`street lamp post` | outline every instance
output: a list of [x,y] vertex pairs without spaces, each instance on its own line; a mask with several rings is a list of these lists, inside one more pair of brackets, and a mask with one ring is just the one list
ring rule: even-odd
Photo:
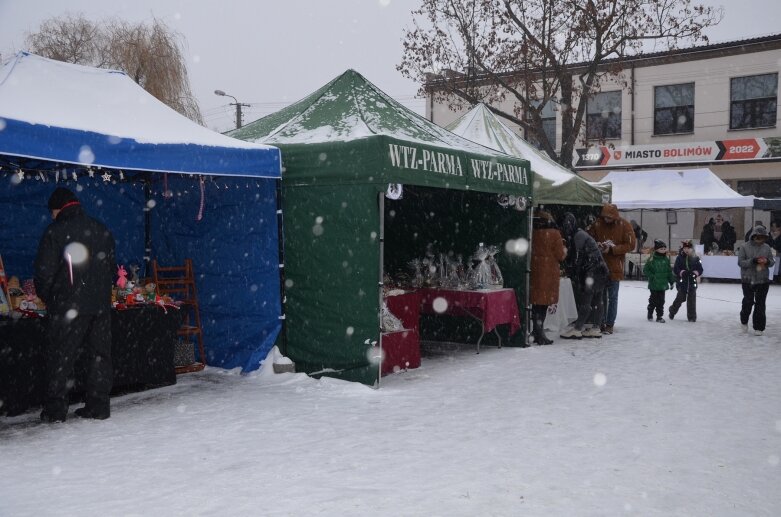
[[236,107],[236,129],[242,128],[242,107],[250,107],[250,104],[241,103],[233,96],[228,94],[221,90],[215,90],[214,93],[220,96],[227,96],[232,98],[235,102],[229,104]]

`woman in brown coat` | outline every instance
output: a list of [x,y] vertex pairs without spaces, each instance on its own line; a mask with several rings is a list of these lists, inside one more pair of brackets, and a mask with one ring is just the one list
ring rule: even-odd
[[537,210],[534,215],[533,222],[531,268],[530,302],[532,307],[533,336],[536,344],[550,344],[554,342],[546,337],[543,326],[549,305],[558,303],[560,270],[560,264],[566,256],[566,252],[561,235],[551,215],[545,211]]

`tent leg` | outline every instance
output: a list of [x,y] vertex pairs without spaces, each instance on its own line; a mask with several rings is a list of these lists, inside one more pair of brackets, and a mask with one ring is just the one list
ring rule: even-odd
[[379,336],[378,341],[380,361],[378,363],[377,378],[376,387],[379,388],[382,375],[383,347],[382,338],[382,318],[383,298],[384,276],[384,206],[385,192],[378,192],[378,199],[379,221],[379,273],[378,284],[379,288],[378,313],[378,322]]
[[144,195],[145,199],[144,214],[144,229],[145,233],[144,238],[145,250],[144,252],[143,277],[150,277],[150,265],[152,249],[151,238],[151,211],[149,208],[152,195],[150,182],[148,179],[144,181]]
[[284,236],[283,232],[284,230],[282,206],[282,196],[281,179],[276,179],[276,200],[277,206],[276,210],[277,216],[278,244],[279,277],[280,285],[280,310],[281,330],[280,328],[281,337],[280,344],[282,348],[280,351],[283,356],[287,356],[286,322],[285,311],[286,302],[285,279],[285,275]]
[[528,221],[527,236],[528,234],[529,246],[526,256],[525,294],[524,301],[526,310],[524,316],[524,334],[523,338],[525,347],[529,345],[529,332],[531,307],[530,302],[530,286],[531,264],[531,258],[533,242],[533,204],[531,201],[527,210]]

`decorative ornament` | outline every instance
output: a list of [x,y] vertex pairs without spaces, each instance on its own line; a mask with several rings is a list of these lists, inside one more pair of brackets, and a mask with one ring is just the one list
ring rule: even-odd
[[74,169],[72,172],[72,179],[75,181],[79,180],[78,179],[77,173]]
[[200,198],[199,209],[198,213],[196,217],[196,221],[202,221],[205,204],[205,181],[202,175],[199,180],[200,194]]
[[510,202],[510,197],[506,194],[498,194],[497,197],[497,201],[500,206],[505,207],[505,208],[509,206]]
[[21,169],[18,170],[17,175],[19,179],[19,181],[22,181],[24,178],[24,171]]
[[111,181],[111,174],[107,171],[101,176],[104,183],[107,183]]
[[88,168],[87,171],[89,178],[94,178],[95,171],[91,168]]
[[519,211],[523,211],[527,209],[528,205],[528,199],[524,197],[519,196],[516,200],[516,202],[514,208]]
[[386,197],[392,200],[397,200],[402,198],[403,192],[403,188],[402,184],[389,183],[386,192]]
[[120,180],[124,181],[125,177],[123,171],[121,170],[120,169],[119,174]]

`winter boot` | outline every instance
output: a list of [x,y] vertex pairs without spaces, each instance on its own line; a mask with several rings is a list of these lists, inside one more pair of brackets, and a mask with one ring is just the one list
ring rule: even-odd
[[601,338],[602,334],[601,330],[597,327],[592,327],[582,332],[582,336],[585,338]]
[[652,321],[653,319],[653,308],[651,307],[650,306],[647,310],[647,317],[648,321]]
[[566,329],[559,336],[564,339],[582,339],[583,335],[582,336],[582,331],[573,327]]
[[666,322],[664,318],[660,316],[656,318],[656,322],[660,323],[664,323]]

